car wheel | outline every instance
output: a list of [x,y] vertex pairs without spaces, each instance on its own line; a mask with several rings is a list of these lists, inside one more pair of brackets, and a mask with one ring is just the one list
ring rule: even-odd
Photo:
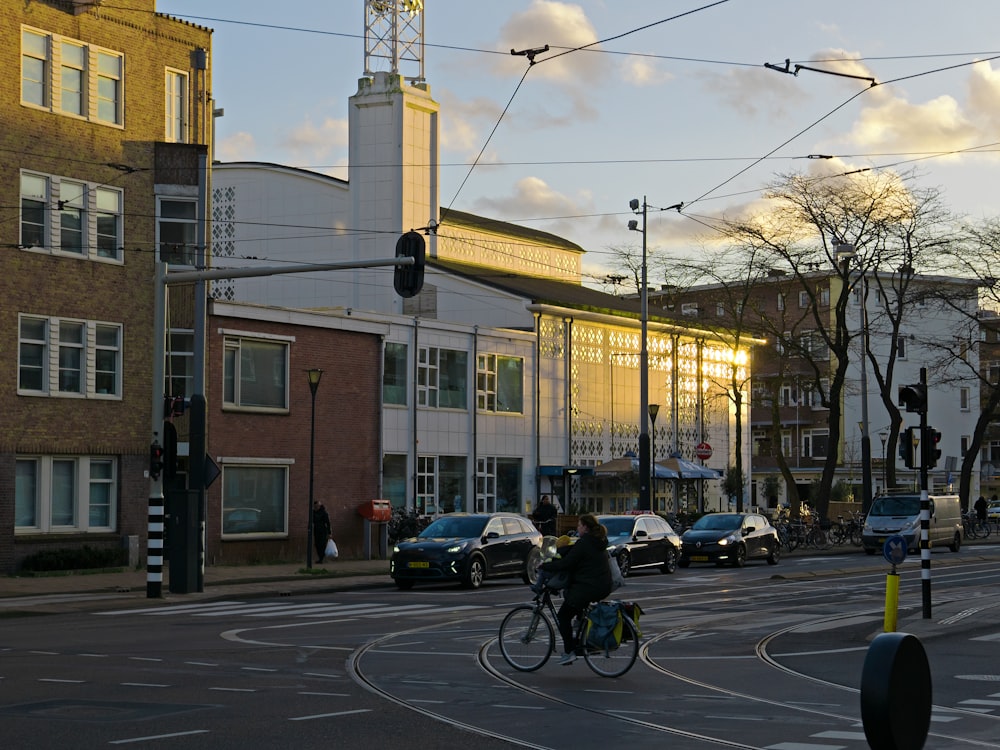
[[662,568],[662,572],[666,574],[671,574],[675,572],[678,565],[678,556],[676,550],[668,548]]
[[617,563],[623,577],[627,577],[631,569],[631,562],[630,553],[626,550],[622,549],[617,556]]
[[474,555],[471,559],[463,582],[466,587],[476,589],[481,586],[485,577],[485,561],[480,555]]
[[530,552],[525,562],[525,567],[522,575],[522,579],[525,584],[532,585],[537,581],[538,575],[538,570],[541,563],[541,553],[539,549],[533,548]]
[[746,560],[746,547],[742,544],[738,544],[734,550],[732,561],[732,566],[741,568],[744,567]]
[[959,552],[961,545],[961,536],[959,532],[956,532],[952,543],[949,547],[950,551],[955,552]]
[[781,554],[780,548],[780,544],[776,540],[772,547],[771,552],[766,559],[769,565],[776,565],[779,563]]
[[398,589],[403,590],[408,590],[412,589],[414,585],[414,581],[410,580],[400,579],[396,579],[395,583]]
[[686,558],[681,557],[677,562],[678,567],[683,568],[688,568],[690,564],[690,560]]

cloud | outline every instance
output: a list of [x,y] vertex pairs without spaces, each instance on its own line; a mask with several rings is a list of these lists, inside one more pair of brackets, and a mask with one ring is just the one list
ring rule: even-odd
[[671,73],[659,69],[653,61],[637,57],[627,58],[621,66],[621,75],[626,83],[639,87],[656,86],[673,80],[675,76]]
[[[565,48],[573,49],[592,44],[598,39],[594,28],[579,5],[545,0],[534,0],[526,11],[512,15],[499,31],[499,44],[505,49],[521,50],[550,45],[553,49],[538,56],[530,77],[576,86],[608,75],[603,56],[586,52],[558,55]],[[501,65],[506,76],[512,68],[523,71],[525,57],[513,57]]]
[[705,84],[710,93],[714,93],[722,103],[743,116],[752,117],[764,114],[773,119],[781,119],[788,115],[791,107],[804,99],[805,95],[792,77],[773,71],[762,68],[746,68],[734,67],[723,73],[702,73],[697,75]]
[[[486,216],[493,215],[559,235],[585,246],[578,236],[581,228],[580,221],[571,217],[593,213],[593,195],[587,190],[580,190],[576,196],[567,196],[553,189],[542,179],[535,177],[526,177],[517,181],[508,195],[496,197],[483,197],[475,202],[475,211]],[[549,221],[528,221],[535,218],[542,219],[546,217],[568,217]]]
[[342,179],[347,179],[348,120],[327,117],[317,126],[308,116],[302,123],[295,127],[282,138],[280,146],[289,153],[285,163],[310,169]]
[[246,161],[256,161],[257,148],[253,134],[244,131],[240,131],[219,140],[215,145],[215,158],[223,162]]

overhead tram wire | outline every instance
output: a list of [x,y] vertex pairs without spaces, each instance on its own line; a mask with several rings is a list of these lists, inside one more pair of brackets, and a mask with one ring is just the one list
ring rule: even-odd
[[717,190],[751,169],[755,166],[830,117],[855,99],[877,87],[889,85],[903,81],[956,69],[984,62],[988,62],[1000,58],[1000,54],[992,57],[953,65],[887,80],[880,83],[871,78],[872,82],[868,87],[857,92],[839,105],[768,152],[743,169],[739,171],[724,181],[693,200],[687,202],[686,205],[691,205],[706,198]]

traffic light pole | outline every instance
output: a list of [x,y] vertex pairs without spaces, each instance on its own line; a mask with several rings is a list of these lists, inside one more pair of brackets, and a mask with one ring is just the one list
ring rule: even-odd
[[[920,414],[920,483],[921,487],[920,502],[920,534],[922,601],[922,619],[931,619],[931,563],[929,539],[930,509],[928,488],[930,483],[928,474],[931,456],[936,447],[930,444],[934,441],[928,440],[927,419],[927,400],[925,397],[924,406]],[[923,393],[927,394],[926,368],[920,368],[920,383],[923,387]]]

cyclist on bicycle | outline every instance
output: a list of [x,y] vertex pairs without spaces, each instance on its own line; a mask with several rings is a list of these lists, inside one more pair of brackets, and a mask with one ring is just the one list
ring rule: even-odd
[[577,528],[579,539],[562,552],[562,557],[543,563],[540,569],[553,573],[564,571],[569,573],[570,581],[564,593],[564,601],[557,613],[558,627],[563,641],[565,652],[558,664],[569,665],[575,661],[579,644],[575,643],[573,622],[589,604],[602,600],[612,592],[612,584],[607,547],[607,530],[592,513],[580,516]]

